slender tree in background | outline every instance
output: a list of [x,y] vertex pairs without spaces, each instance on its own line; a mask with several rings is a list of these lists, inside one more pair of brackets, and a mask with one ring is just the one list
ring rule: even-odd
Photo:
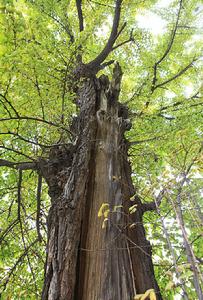
[[[200,35],[201,29],[200,21],[202,6],[196,1],[171,1],[166,9],[158,1],[81,1],[22,0],[2,2],[0,19],[3,30],[0,36],[1,70],[0,88],[1,182],[1,258],[1,296],[5,299],[39,299],[48,300],[97,299],[203,299],[202,288],[203,279],[201,274],[202,252],[200,246],[202,219],[201,209],[202,193],[201,187],[202,149],[202,101],[200,72],[202,64]],[[155,37],[148,31],[139,27],[136,18],[143,14],[158,15],[165,27],[165,32]],[[154,257],[152,262],[152,245]]]

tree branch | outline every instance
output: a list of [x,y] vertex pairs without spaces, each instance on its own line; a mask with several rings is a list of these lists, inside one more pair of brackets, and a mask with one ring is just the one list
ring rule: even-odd
[[116,0],[116,4],[115,9],[113,23],[111,33],[107,42],[105,46],[98,56],[93,60],[86,65],[88,68],[93,69],[96,67],[100,66],[100,65],[107,57],[112,50],[115,42],[122,30],[121,29],[118,33],[119,22],[120,20],[121,6],[122,0]]
[[81,33],[84,29],[83,17],[82,8],[82,0],[76,0],[77,11],[78,15],[79,25],[79,30]]
[[17,223],[18,225],[19,220],[17,219],[16,219],[10,224],[9,225],[3,232],[0,238],[0,245],[4,240],[4,239],[13,228]]
[[0,167],[8,167],[19,170],[19,169],[22,170],[36,170],[38,169],[38,165],[37,162],[12,162],[7,160],[1,159],[0,160]]
[[23,170],[19,169],[19,175],[18,182],[18,186],[17,191],[18,189],[17,195],[18,211],[18,220],[21,221],[21,194],[22,178],[22,171]]
[[0,145],[0,149],[3,149],[14,152],[15,153],[23,156],[33,161],[36,161],[31,157],[30,157],[27,155],[13,148],[7,147],[3,145],[4,146]]
[[182,75],[191,67],[192,67],[193,63],[198,59],[193,59],[192,62],[191,62],[184,68],[173,76],[165,81],[155,86],[154,85],[153,91],[157,89],[158,88],[162,87],[168,83],[176,79]]
[[160,206],[162,200],[165,193],[165,189],[163,189],[156,198],[156,200],[148,203],[143,203],[142,206],[143,213],[145,213],[147,211],[155,211],[157,208],[158,207]]
[[9,117],[13,117],[12,116],[10,112],[4,102],[0,99],[0,101],[2,104],[4,108],[7,112],[9,116]]
[[38,237],[40,243],[42,239],[42,236],[40,230],[40,221],[41,211],[40,213],[41,207],[41,197],[42,181],[42,176],[40,173],[38,176],[37,196],[37,207],[36,224],[37,233]]
[[[198,96],[200,92],[201,91],[197,91],[194,95],[188,98],[183,99],[183,101],[179,101],[167,106],[165,106],[161,108],[160,107],[160,112],[163,111],[170,109],[173,109],[170,111],[176,111],[179,109],[177,108],[176,107],[181,105],[188,104],[184,101],[191,101],[189,100],[199,99],[200,97]],[[195,103],[188,106],[190,107],[197,106],[203,104],[201,101],[200,103]],[[176,108],[177,109],[174,109],[172,108]]]
[[112,51],[118,48],[119,47],[123,46],[123,45],[132,41],[133,42],[134,42],[133,31],[133,29],[130,34],[130,35],[129,39],[124,41],[113,47],[112,46]]
[[171,39],[170,40],[167,48],[162,57],[155,63],[153,68],[154,70],[154,75],[153,75],[151,91],[153,92],[155,88],[155,86],[157,79],[157,69],[159,65],[166,57],[169,53],[173,45],[175,38],[176,32],[178,28],[179,18],[180,20],[180,14],[182,7],[182,1],[184,0],[180,0],[179,5],[179,7],[176,22],[173,30],[171,35]]
[[[1,94],[0,93],[0,97],[2,97],[5,101],[11,108],[14,112],[17,117],[19,117],[19,114],[15,108],[12,104],[7,98],[5,95]],[[6,110],[8,111],[7,108]],[[10,116],[10,113],[9,114]]]
[[61,126],[61,124],[54,123],[50,121],[45,120],[37,117],[19,116],[18,117],[4,118],[0,118],[0,123],[1,121],[18,120],[26,120],[35,121],[47,124],[61,129],[67,132],[71,135],[73,135],[70,130],[69,130],[63,126]]
[[91,2],[101,6],[109,7],[110,8],[114,8],[114,6],[107,4],[106,4],[99,2],[91,0]]
[[106,62],[102,64],[101,65],[101,69],[103,69],[108,66],[114,63],[116,61],[113,60],[111,60]]
[[61,123],[64,124],[64,119],[65,103],[65,96],[67,91],[66,87],[68,75],[68,66],[66,66],[64,77],[63,83],[62,85],[63,87],[62,92],[62,96],[61,111]]
[[173,45],[176,33],[177,30],[180,17],[181,10],[182,8],[182,4],[183,0],[180,0],[178,12],[176,22],[173,30],[171,35],[171,39],[170,40],[167,48],[165,52],[161,58],[157,61],[156,65],[158,66],[166,57],[169,53]]
[[131,146],[143,143],[152,141],[162,138],[161,136],[159,137],[155,137],[143,140],[137,141],[135,141],[129,142],[130,147]]
[[124,22],[117,34],[115,38],[115,40],[119,37],[126,26],[127,24],[128,23]]
[[52,19],[61,26],[68,35],[70,39],[70,42],[73,43],[74,43],[74,37],[67,23],[66,25],[62,23],[60,19],[59,20],[58,16],[56,17],[45,11],[43,7],[41,7],[41,11],[46,15]]
[[8,273],[6,280],[4,284],[3,291],[5,290],[10,278],[14,272],[17,267],[19,263],[21,263],[24,258],[27,254],[31,247],[35,245],[38,241],[38,239],[37,239],[31,243],[28,247],[26,247],[24,251],[17,260],[13,267],[12,267]]
[[26,138],[17,133],[9,131],[7,132],[0,132],[0,135],[12,135],[17,137],[17,139],[21,140],[26,142],[40,147],[46,149],[44,148],[49,149],[56,146],[63,146],[67,144],[65,143],[59,143],[47,145],[43,144],[39,142],[34,141]]
[[144,87],[147,83],[148,82],[148,78],[146,79],[142,82],[142,84],[136,89],[138,90],[134,91],[132,96],[127,101],[123,102],[127,105],[133,100],[134,100],[135,95],[136,96],[139,97],[141,94]]
[[44,148],[49,148],[53,146],[42,144],[41,143],[30,140],[22,136],[17,133],[8,131],[9,132],[0,132],[0,135],[12,135],[16,137],[21,140],[34,145]]

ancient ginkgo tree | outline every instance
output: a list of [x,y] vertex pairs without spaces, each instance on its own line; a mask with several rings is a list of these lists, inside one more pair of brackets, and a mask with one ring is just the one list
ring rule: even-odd
[[[203,279],[201,274],[202,252],[200,247],[202,216],[201,211],[202,125],[201,58],[200,22],[202,7],[197,1],[149,1],[105,0],[99,1],[3,0],[0,17],[2,32],[0,36],[1,70],[0,88],[1,214],[1,288],[2,299],[85,300],[176,299],[203,299],[202,288]],[[138,22],[139,16],[159,16],[159,25],[165,28],[159,35],[155,35]]]

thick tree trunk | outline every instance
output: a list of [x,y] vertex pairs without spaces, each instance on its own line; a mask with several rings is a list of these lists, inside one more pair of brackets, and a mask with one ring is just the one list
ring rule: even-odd
[[[45,279],[42,300],[131,300],[136,293],[144,293],[147,289],[154,288],[157,293],[157,299],[162,299],[155,279],[151,257],[151,250],[150,245],[145,236],[145,232],[142,223],[142,204],[136,199],[130,205],[130,198],[135,194],[131,179],[131,169],[127,157],[127,142],[124,137],[124,133],[130,124],[127,118],[127,109],[117,101],[120,89],[121,71],[118,64],[114,71],[113,78],[111,82],[104,75],[98,79],[94,78],[86,80],[80,90],[78,101],[80,112],[79,116],[73,121],[72,130],[77,136],[75,144],[62,149],[53,149],[50,158],[50,162],[43,164],[42,171],[49,185],[52,204],[48,219],[48,234],[47,259],[45,273]],[[137,209],[135,213],[129,215],[129,207],[137,203]],[[104,204],[106,212],[99,219],[98,214]]]

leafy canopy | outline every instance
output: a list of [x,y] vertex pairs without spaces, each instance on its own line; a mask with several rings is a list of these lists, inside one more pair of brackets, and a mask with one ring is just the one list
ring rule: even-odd
[[[202,283],[201,270],[203,251],[200,243],[203,217],[201,213],[202,199],[202,136],[203,132],[202,111],[202,87],[201,83],[202,59],[201,25],[202,5],[198,0],[185,1],[131,1],[125,0],[122,4],[120,25],[123,29],[107,59],[119,61],[124,73],[120,101],[128,105],[133,126],[127,136],[131,144],[129,154],[133,170],[133,179],[142,202],[162,202],[157,208],[158,212],[149,212],[144,221],[148,236],[153,246],[154,264],[158,281],[165,299],[179,299],[185,289],[192,300],[196,298],[195,281]],[[73,73],[80,57],[87,63],[93,60],[102,50],[109,36],[113,20],[115,1],[104,0],[100,1],[87,0],[82,3],[83,24],[84,30],[80,30],[78,13],[75,1],[69,0],[54,1],[50,0],[2,0],[0,8],[0,135],[1,208],[1,255],[0,270],[2,299],[39,299],[43,276],[43,267],[45,256],[46,217],[49,204],[46,184],[42,182],[41,209],[39,217],[37,210],[37,185],[38,177],[35,170],[21,170],[25,163],[34,163],[41,157],[46,158],[52,145],[58,143],[68,143],[71,139],[69,128],[73,116],[77,113],[74,101]],[[165,27],[157,35],[147,26],[151,16],[162,21],[156,25]],[[113,65],[109,65],[98,74],[104,73],[111,76]],[[40,244],[36,228],[40,227],[43,238]],[[188,251],[192,251],[194,266],[188,259]],[[21,190],[21,201],[19,206],[19,190]],[[145,23],[139,21],[141,15]]]

